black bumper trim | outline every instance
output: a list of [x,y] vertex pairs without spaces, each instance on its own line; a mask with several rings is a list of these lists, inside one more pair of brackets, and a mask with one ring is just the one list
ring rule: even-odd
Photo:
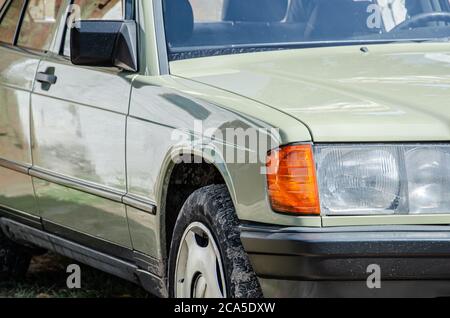
[[394,226],[327,228],[280,228],[246,225],[241,227],[241,237],[245,250],[248,252],[255,271],[260,277],[271,278],[301,280],[366,280],[370,273],[367,273],[367,267],[372,264],[380,265],[382,280],[435,280],[450,279],[450,226]]

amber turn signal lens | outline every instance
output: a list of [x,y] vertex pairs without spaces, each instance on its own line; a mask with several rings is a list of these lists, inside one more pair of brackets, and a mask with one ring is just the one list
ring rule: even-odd
[[304,215],[320,215],[320,208],[313,154],[311,145],[293,145],[274,150],[269,153],[266,165],[267,169],[268,192],[272,208],[275,211],[285,213],[292,213]]

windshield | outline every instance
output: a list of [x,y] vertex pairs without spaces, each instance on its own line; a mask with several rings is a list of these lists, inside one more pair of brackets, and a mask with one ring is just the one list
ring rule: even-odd
[[450,0],[163,0],[165,27],[170,60],[248,52],[305,47],[356,44],[383,43],[402,41],[447,41],[450,36]]

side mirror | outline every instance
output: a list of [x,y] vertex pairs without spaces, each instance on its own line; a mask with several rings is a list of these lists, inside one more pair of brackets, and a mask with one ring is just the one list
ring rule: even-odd
[[137,71],[137,29],[135,21],[117,21],[95,20],[82,20],[76,22],[73,28],[70,29],[70,42],[71,60],[73,64],[77,65],[92,66],[111,67],[115,66],[130,71]]

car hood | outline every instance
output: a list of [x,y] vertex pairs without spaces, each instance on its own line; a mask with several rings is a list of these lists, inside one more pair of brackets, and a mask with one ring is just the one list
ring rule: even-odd
[[172,62],[170,66],[172,74],[222,89],[265,104],[269,108],[276,109],[296,118],[307,126],[315,142],[350,142],[441,141],[450,141],[450,49],[448,44],[441,43],[371,45],[367,47],[368,52],[359,46],[335,47],[291,50],[212,57]]

